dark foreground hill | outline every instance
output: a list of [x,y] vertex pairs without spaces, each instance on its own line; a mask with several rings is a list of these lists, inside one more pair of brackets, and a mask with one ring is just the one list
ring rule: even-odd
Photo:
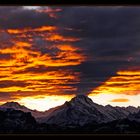
[[0,110],[0,133],[28,133],[33,132],[36,128],[37,124],[35,119],[34,118],[31,114],[32,113],[26,113],[19,110],[9,109],[5,110]]

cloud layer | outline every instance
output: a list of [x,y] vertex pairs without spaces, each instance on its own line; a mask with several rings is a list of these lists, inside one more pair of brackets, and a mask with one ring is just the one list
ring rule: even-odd
[[[65,7],[52,7],[42,6],[36,8],[16,6],[0,6],[0,64],[0,100],[11,100],[22,97],[31,96],[59,95],[88,94],[92,93],[97,94],[101,92],[111,92],[127,94],[139,94],[139,75],[140,71],[139,67],[140,60],[139,56],[140,52],[140,9],[139,7],[101,6],[83,6],[75,7],[77,6]],[[136,75],[134,75],[133,71],[137,71]],[[128,91],[125,90],[130,87]]]

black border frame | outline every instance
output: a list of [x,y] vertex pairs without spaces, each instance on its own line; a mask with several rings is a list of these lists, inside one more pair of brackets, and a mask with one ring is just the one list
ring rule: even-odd
[[[1,0],[0,2],[0,6],[39,6],[37,5],[42,6],[121,6],[140,6],[140,1],[138,2],[139,1],[119,0],[100,0],[6,0]],[[58,138],[68,136],[69,138],[74,136],[78,137],[80,136],[84,138],[83,136],[87,136],[102,137],[102,136],[105,137],[112,136],[117,138],[118,137],[124,137],[129,136],[127,137],[134,136],[140,136],[140,134],[0,134],[0,137],[4,137],[6,138],[7,136],[14,137],[16,136],[18,139],[18,136],[26,137],[30,136],[29,137],[35,136],[37,138],[36,136],[44,136],[51,137],[58,136]]]

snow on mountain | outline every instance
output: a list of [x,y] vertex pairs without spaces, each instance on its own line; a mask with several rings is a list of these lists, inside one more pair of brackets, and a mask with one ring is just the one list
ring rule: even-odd
[[36,110],[32,110],[24,106],[19,104],[20,103],[14,102],[8,102],[0,106],[0,110],[5,110],[9,108],[16,110],[20,110],[24,112],[31,112],[32,116],[33,116],[37,119],[39,117],[47,116],[45,115],[49,113],[47,112],[40,112]]
[[8,102],[4,104],[0,106],[0,107],[5,108],[12,108],[18,110],[18,109],[21,110],[30,110],[24,106],[19,104],[20,103],[14,102]]
[[42,117],[43,122],[47,122],[49,124],[55,124],[64,126],[67,125],[85,125],[83,124],[88,123],[95,120],[99,122],[104,120],[105,116],[101,113],[94,107],[93,108],[93,103],[91,99],[86,96],[82,95],[78,95],[69,102],[65,102],[62,106],[60,106],[48,115],[47,117],[43,118]]
[[52,108],[44,112],[40,112],[36,110],[31,110],[24,106],[23,106],[16,102],[8,102],[0,106],[0,110],[4,110],[8,108],[11,108],[15,110],[20,110],[24,112],[31,112],[32,116],[34,116],[37,121],[37,122],[42,123],[53,124],[63,126],[71,126],[75,125],[78,126],[82,126],[86,124],[95,123],[112,122],[110,121],[118,120],[126,118],[131,114],[135,113],[136,115],[140,109],[139,107],[137,108],[131,106],[127,107],[114,107],[110,105],[103,106],[95,103],[87,96],[83,95],[77,95],[77,96],[73,98],[68,102],[66,101],[63,105]]
[[48,124],[54,124],[64,126],[80,125],[81,126],[85,124],[90,124],[88,123],[95,122],[100,123],[112,121],[114,120],[126,118],[130,113],[133,113],[139,111],[135,108],[130,107],[126,108],[118,107],[113,107],[109,105],[105,106],[99,105],[95,103],[88,97],[84,95],[79,95],[71,99],[71,101],[67,102],[66,101],[63,105],[56,108],[50,113],[45,117],[40,118],[40,122],[44,122]]

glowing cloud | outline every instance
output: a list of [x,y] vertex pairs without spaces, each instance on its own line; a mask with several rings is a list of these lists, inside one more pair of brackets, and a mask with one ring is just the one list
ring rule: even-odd
[[117,76],[112,77],[103,84],[92,91],[92,94],[98,94],[102,93],[107,94],[122,94],[135,95],[140,93],[140,71],[131,71],[127,70],[129,71],[119,71],[117,72]]
[[[69,100],[76,94],[77,88],[73,85],[79,82],[80,72],[76,72],[72,69],[66,68],[69,66],[76,66],[82,63],[86,59],[82,51],[79,47],[71,44],[81,40],[71,36],[65,36],[59,33],[58,29],[60,30],[59,26],[49,25],[44,25],[34,28],[30,27],[18,28],[10,28],[1,31],[2,36],[6,32],[10,37],[8,41],[4,44],[5,46],[0,49],[0,55],[5,58],[0,60],[0,72],[2,76],[0,79],[0,92],[9,96],[1,99],[1,103],[5,101],[9,101],[13,99],[18,102],[23,104],[32,109],[42,110],[43,111],[52,107],[63,104],[65,101]],[[48,8],[44,11],[38,9],[37,7],[37,12],[46,12],[52,17],[56,17],[56,12],[60,12],[60,9],[52,9]],[[65,93],[70,94],[65,96]],[[57,51],[54,53],[50,52]],[[44,43],[42,47],[42,42]],[[51,42],[51,44],[48,43]]]
[[65,41],[69,42],[73,42],[81,40],[79,38],[69,37],[65,37],[61,35],[57,34],[53,34],[49,36],[46,38],[46,40],[51,41],[64,41],[65,43]]
[[49,31],[53,31],[57,29],[55,26],[40,26],[42,27],[35,28],[31,28],[17,29],[8,29],[7,32],[11,34],[22,34],[28,32],[42,32]]
[[118,99],[114,99],[109,102],[129,102],[129,100],[128,99],[120,98]]
[[137,107],[139,106],[140,95],[132,95],[116,94],[106,94],[100,93],[102,94],[92,95],[94,94],[88,96],[94,101],[94,102],[105,106],[105,105],[109,105],[109,104],[113,106],[119,106],[126,107],[131,105]]
[[[88,94],[96,102],[104,105],[108,104],[121,106],[132,105],[138,106],[140,97],[140,77],[139,56],[140,52],[139,41],[139,24],[138,20],[140,16],[140,8],[130,7],[90,7],[85,6],[75,7],[58,7],[40,6],[36,7],[30,6],[20,6],[10,7],[5,6],[0,8],[0,89],[0,102],[15,100],[16,101],[21,101],[30,108],[36,108],[36,103],[38,104],[36,109],[43,110],[52,107],[52,104],[57,105],[63,103],[59,100],[68,100],[75,94]],[[59,95],[57,103],[55,104],[54,96]],[[47,100],[47,98],[52,99],[52,103]],[[41,104],[45,104],[45,106],[41,108]],[[119,99],[127,99],[130,101],[121,100]],[[132,70],[131,67],[138,67]],[[70,95],[68,98],[64,95]],[[47,105],[45,101],[49,102]]]

